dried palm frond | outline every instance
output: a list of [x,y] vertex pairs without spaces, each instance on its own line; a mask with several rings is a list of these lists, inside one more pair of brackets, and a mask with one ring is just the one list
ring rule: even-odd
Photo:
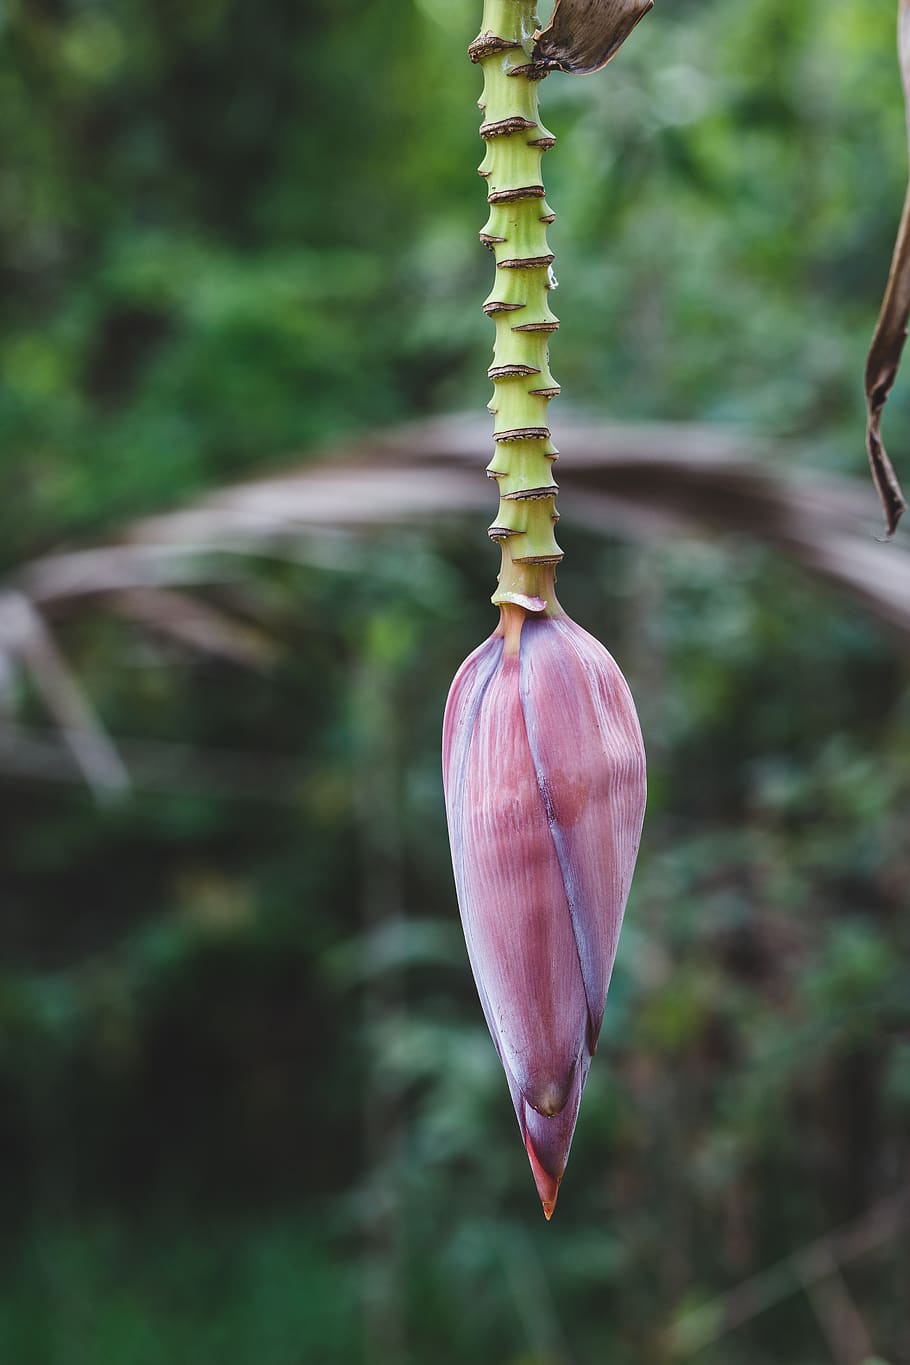
[[[124,766],[48,632],[48,621],[97,599],[150,628],[168,633],[189,647],[248,664],[261,664],[268,655],[264,636],[236,618],[227,607],[202,599],[203,590],[243,579],[243,557],[265,555],[328,566],[345,566],[349,558],[334,548],[336,540],[408,525],[418,528],[431,519],[490,508],[490,491],[478,476],[479,454],[489,441],[485,421],[458,415],[381,431],[275,475],[218,489],[178,510],[131,524],[116,541],[90,548],[44,556],[22,566],[12,577],[0,616],[0,656],[30,668],[95,790],[119,790],[126,782]],[[862,483],[804,469],[798,477],[783,472],[785,451],[735,431],[696,425],[623,426],[591,422],[563,413],[561,436],[569,472],[561,489],[563,509],[586,528],[642,539],[678,532],[747,535],[774,547],[796,564],[835,585],[904,637],[910,637],[910,552],[899,543],[881,544],[875,537],[876,500]]]

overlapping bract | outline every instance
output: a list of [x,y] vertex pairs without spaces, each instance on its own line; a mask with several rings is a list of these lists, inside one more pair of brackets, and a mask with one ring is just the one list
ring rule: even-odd
[[487,1023],[500,1056],[545,1213],[551,1216],[575,1127],[581,1095],[600,1029],[622,918],[636,860],[645,802],[645,757],[632,697],[617,664],[596,640],[566,617],[528,617],[506,635],[496,632],[465,661],[454,680],[447,703],[443,734],[443,775],[456,886],[469,955]]

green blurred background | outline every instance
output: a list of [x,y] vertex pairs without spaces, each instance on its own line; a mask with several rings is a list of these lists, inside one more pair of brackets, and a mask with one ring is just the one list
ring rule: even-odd
[[[437,757],[441,708],[455,666],[489,632],[495,557],[480,519],[462,517],[322,553],[239,558],[230,583],[199,587],[199,600],[233,620],[246,664],[201,651],[100,598],[55,613],[53,637],[131,770],[131,793],[99,801],[64,758],[40,686],[0,635],[0,1258],[0,1361],[8,1365],[662,1365],[689,1358],[710,1365],[910,1365],[908,886],[910,882],[910,691],[905,639],[747,536],[598,536],[563,523],[562,601],[617,654],[638,699],[652,767],[649,816],[608,1009],[556,1218],[545,1226],[465,960],[448,864]],[[174,509],[217,486],[297,464],[325,443],[488,401],[490,257],[479,248],[478,73],[464,57],[481,15],[471,0],[0,0],[0,276],[0,551],[7,588],[41,555],[105,542],[133,517]],[[551,349],[566,402],[609,420],[718,423],[796,448],[803,469],[864,478],[862,374],[907,172],[892,3],[881,0],[675,0],[652,13],[604,74],[544,82],[544,119],[560,139],[546,166],[563,327]],[[894,452],[910,445],[907,383],[888,409]]]

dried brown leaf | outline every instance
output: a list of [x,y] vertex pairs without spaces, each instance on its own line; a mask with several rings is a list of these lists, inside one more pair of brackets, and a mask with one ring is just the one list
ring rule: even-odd
[[[907,505],[900,484],[881,439],[880,431],[882,412],[897,374],[907,335],[907,323],[910,312],[910,184],[908,186],[881,311],[867,360],[865,379],[867,411],[867,447],[873,477],[884,509],[888,536],[892,536]],[[898,45],[908,122],[908,141],[910,141],[910,0],[899,0],[898,25]]]
[[[142,587],[191,592],[209,581],[225,582],[241,574],[241,556],[277,555],[301,563],[351,571],[355,560],[352,537],[365,536],[364,566],[377,554],[372,539],[386,528],[432,526],[441,517],[489,513],[489,487],[477,475],[478,452],[488,439],[488,420],[478,415],[445,417],[380,431],[272,477],[215,490],[179,510],[131,525],[119,543],[52,555],[20,567],[16,585],[49,618],[77,609],[80,602]],[[753,536],[843,590],[910,640],[910,548],[880,545],[868,533],[876,502],[866,486],[806,470],[801,481],[784,478],[778,465],[797,458],[775,442],[773,460],[768,445],[741,432],[687,424],[623,426],[584,422],[565,409],[561,414],[560,441],[567,472],[561,495],[566,517],[593,530],[646,539],[695,530]]]
[[602,68],[616,52],[637,24],[653,6],[654,0],[557,0],[551,22],[536,38],[533,54],[534,64],[547,69],[556,69],[575,74],[587,74]]
[[243,666],[260,670],[266,665],[274,651],[272,643],[262,634],[224,610],[214,607],[195,594],[146,586],[138,586],[113,594],[112,603],[124,615],[200,652],[206,652]]
[[99,800],[125,795],[131,788],[130,775],[116,747],[75,674],[57,645],[44,617],[24,593],[8,587],[0,596],[0,642],[23,663],[58,726],[62,738],[88,785]]

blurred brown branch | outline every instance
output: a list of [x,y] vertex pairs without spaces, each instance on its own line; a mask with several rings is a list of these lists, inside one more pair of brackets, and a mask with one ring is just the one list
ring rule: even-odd
[[[488,419],[454,416],[382,431],[316,458],[299,469],[218,490],[178,511],[132,524],[115,544],[33,560],[16,575],[16,586],[42,611],[54,611],[76,598],[151,588],[190,587],[231,577],[230,556],[266,553],[322,563],[328,537],[389,527],[414,526],[468,512],[489,513],[494,505],[482,474],[482,456],[490,443]],[[560,496],[565,518],[591,528],[643,539],[678,531],[741,533],[777,547],[793,561],[849,592],[878,617],[910,635],[910,553],[901,543],[885,546],[875,539],[876,505],[863,483],[804,469],[798,476],[783,473],[782,464],[795,465],[794,452],[732,430],[685,424],[628,426],[589,422],[563,414],[560,430],[565,472]]]
[[[422,526],[467,514],[490,515],[494,504],[481,467],[490,439],[487,419],[456,415],[382,431],[316,457],[300,468],[217,490],[172,513],[133,523],[112,544],[40,557],[13,574],[6,598],[30,618],[28,651],[14,631],[0,629],[0,655],[29,664],[49,709],[54,712],[94,789],[114,790],[124,784],[125,772],[85,696],[67,673],[46,629],[46,619],[96,598],[149,628],[165,632],[190,647],[256,666],[268,658],[267,641],[223,606],[202,601],[197,590],[242,579],[242,558],[265,555],[328,567],[347,567],[351,538],[389,528]],[[590,422],[563,412],[560,428],[565,470],[560,502],[568,520],[591,529],[642,539],[682,532],[748,536],[778,549],[793,562],[835,585],[904,637],[910,636],[910,551],[901,542],[885,545],[875,539],[876,505],[865,484],[804,469],[798,476],[783,472],[797,463],[792,452],[731,430],[695,425],[628,426]]]
[[62,739],[85,781],[100,800],[127,792],[131,785],[128,770],[77,679],[58,647],[40,611],[22,593],[7,591],[0,596],[0,651],[12,663],[18,662],[28,673],[59,729]]

